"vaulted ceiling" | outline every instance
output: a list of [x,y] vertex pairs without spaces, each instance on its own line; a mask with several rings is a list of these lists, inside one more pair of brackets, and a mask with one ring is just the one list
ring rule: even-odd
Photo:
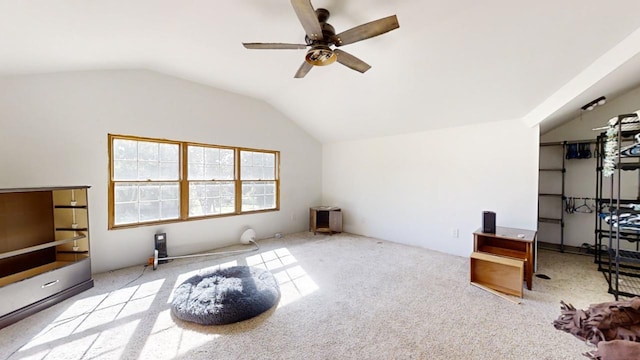
[[294,74],[303,61],[306,50],[247,50],[241,42],[304,43],[304,31],[289,0],[92,0],[0,0],[0,76],[103,69],[149,69],[264,100],[274,106],[323,143],[398,134],[501,120],[523,120],[530,125],[541,123],[543,131],[574,117],[580,106],[602,95],[611,98],[640,85],[640,1],[634,0],[544,0],[527,2],[508,0],[409,1],[405,0],[312,0],[314,8],[327,8],[332,13],[328,21],[338,32],[396,13],[401,28],[379,36],[340,48],[373,66],[368,72],[361,74],[337,63],[323,67],[314,67],[304,79],[293,79]]

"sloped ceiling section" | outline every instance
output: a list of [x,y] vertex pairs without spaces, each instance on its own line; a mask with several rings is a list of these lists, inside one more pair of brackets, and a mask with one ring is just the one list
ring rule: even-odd
[[[338,64],[313,68],[303,80],[292,77],[304,58],[305,50],[246,50],[241,42],[273,42],[304,43],[304,32],[288,0],[181,1],[169,0],[103,0],[87,1],[65,0],[0,0],[0,76],[85,70],[146,68],[262,99],[279,109],[323,143],[404,133],[483,122],[524,119],[531,125],[562,122],[564,116],[592,98],[602,95],[613,95],[622,88],[638,85],[637,48],[623,54],[619,44],[634,45],[640,25],[640,2],[633,0],[536,1],[524,2],[507,0],[459,1],[314,0],[313,5],[331,10],[329,22],[339,32],[363,23],[393,14],[398,16],[401,28],[377,37],[342,47],[373,67],[363,75]],[[609,70],[595,71],[593,67],[600,59]]]

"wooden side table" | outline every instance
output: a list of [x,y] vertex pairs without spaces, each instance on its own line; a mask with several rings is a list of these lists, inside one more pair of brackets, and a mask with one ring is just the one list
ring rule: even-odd
[[321,206],[310,208],[309,225],[309,230],[315,234],[318,232],[324,232],[330,234],[342,232],[342,213],[340,208],[337,207]]
[[474,232],[474,252],[490,254],[498,256],[520,260],[524,262],[524,279],[526,282],[528,291],[532,289],[532,284],[535,258],[534,247],[536,236],[536,231],[522,229],[503,227],[496,227],[496,233],[484,233],[481,228]]

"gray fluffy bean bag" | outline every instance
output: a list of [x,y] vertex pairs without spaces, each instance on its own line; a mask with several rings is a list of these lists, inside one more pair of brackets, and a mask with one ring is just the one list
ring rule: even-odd
[[280,290],[277,281],[269,271],[253,267],[243,266],[235,266],[200,275],[196,275],[186,280],[174,290],[174,296],[171,308],[174,315],[180,319],[204,325],[216,325],[227,324],[242,321],[256,316],[266,311],[278,302],[280,295]]

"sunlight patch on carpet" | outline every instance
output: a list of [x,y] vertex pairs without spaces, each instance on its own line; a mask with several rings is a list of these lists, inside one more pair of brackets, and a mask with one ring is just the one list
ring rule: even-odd
[[247,265],[260,268],[271,271],[285,267],[292,264],[297,263],[297,261],[294,256],[290,253],[288,249],[284,248],[280,248],[275,250],[263,252],[259,254],[247,257],[246,259]]
[[[181,357],[193,350],[198,348],[219,337],[221,335],[187,329],[178,326],[173,318],[169,309],[158,314],[157,318],[152,328],[151,333],[146,339],[145,343],[139,357],[141,359],[167,360]],[[173,351],[166,351],[170,349]]]
[[[65,349],[64,353],[60,353],[61,358],[73,358],[69,352],[68,343],[74,343],[79,354],[95,354],[93,351],[115,354],[126,346],[136,327],[139,315],[149,310],[158,292],[164,283],[164,278],[136,285],[129,286],[106,293],[77,300],[70,305],[54,320],[22,347],[18,352],[30,356],[40,352],[40,348],[48,348],[52,349],[49,356],[56,357],[52,355],[58,353],[58,348]],[[102,343],[108,340],[110,345],[109,349]],[[112,341],[117,338],[122,341]]]
[[318,290],[319,288],[317,284],[311,279],[301,266],[296,266],[273,274],[280,286],[281,298],[277,308],[279,308],[298,300]]
[[280,300],[277,306],[279,308],[298,300],[314,292],[319,289],[318,285],[312,280],[303,268],[299,265],[297,260],[286,247],[277,249],[246,257],[247,265],[260,268],[271,271],[278,282],[280,288],[281,296]]

